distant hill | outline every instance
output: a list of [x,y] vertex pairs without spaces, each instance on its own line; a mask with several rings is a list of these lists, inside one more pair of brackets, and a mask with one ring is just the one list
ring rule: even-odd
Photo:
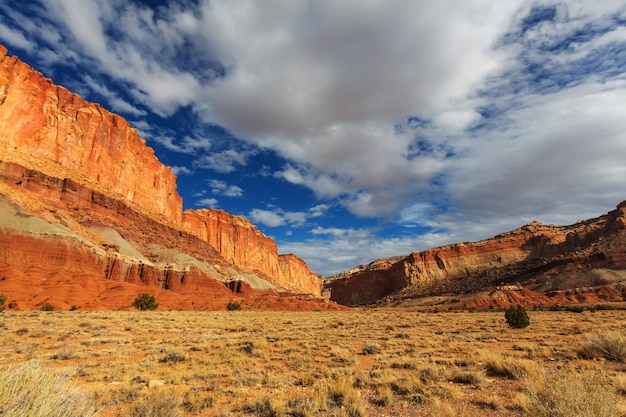
[[626,296],[626,201],[619,204],[615,210],[597,218],[581,221],[569,226],[546,225],[534,222],[509,232],[478,242],[459,243],[402,256],[377,260],[367,265],[362,265],[332,277],[327,284],[330,289],[330,299],[344,305],[434,305],[446,303],[469,308],[475,307],[506,306],[513,304],[534,305],[572,304],[623,301]]

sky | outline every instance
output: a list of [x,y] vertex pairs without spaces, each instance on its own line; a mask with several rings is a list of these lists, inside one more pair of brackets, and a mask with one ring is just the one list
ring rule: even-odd
[[162,163],[173,167],[185,208],[217,208],[246,217],[277,242],[280,253],[293,253],[305,260],[316,273],[328,276],[379,258],[401,255],[451,243],[485,239],[533,221],[563,225],[605,214],[626,198],[626,4],[621,0],[504,1],[482,0],[193,0],[0,0],[0,43],[53,81],[126,118],[140,133]]

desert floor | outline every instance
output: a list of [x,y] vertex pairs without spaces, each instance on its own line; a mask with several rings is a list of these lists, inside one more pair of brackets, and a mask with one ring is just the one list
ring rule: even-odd
[[357,309],[346,312],[186,312],[164,311],[108,312],[24,312],[6,311],[0,314],[0,372],[5,375],[31,367],[36,373],[53,374],[90,401],[99,417],[121,416],[422,416],[623,415],[626,385],[626,311],[606,310],[577,312],[528,310],[531,325],[524,329],[509,329],[502,311],[428,313],[388,309]]

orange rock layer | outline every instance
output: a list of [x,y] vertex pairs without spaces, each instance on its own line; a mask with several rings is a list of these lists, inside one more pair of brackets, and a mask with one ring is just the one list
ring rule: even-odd
[[[141,228],[141,222],[147,222],[154,227],[178,230],[181,235],[191,235],[212,246],[222,258],[220,262],[257,275],[279,288],[299,293],[320,294],[320,282],[301,259],[291,256],[284,258],[279,257],[275,242],[264,235],[245,219],[217,210],[182,211],[182,200],[177,191],[176,178],[170,169],[159,162],[153,151],[130,125],[122,118],[60,87],[15,57],[7,56],[7,49],[0,44],[0,161],[5,162],[5,176],[13,186],[21,181],[31,181],[33,187],[38,188],[36,177],[40,176],[45,181],[57,183],[57,189],[78,190],[83,193],[82,200],[60,204],[56,193],[45,195],[46,183],[40,186],[38,198],[64,215],[66,222],[73,224],[74,229],[84,228],[88,219],[72,219],[72,213],[62,211],[72,204],[84,208],[84,200],[96,211],[105,212],[112,210],[110,218],[124,218],[117,214],[132,212],[136,223],[123,226],[117,232],[124,234],[127,227]],[[12,198],[17,199],[24,188],[14,187]],[[31,180],[21,178],[22,170],[31,172],[25,175]],[[140,231],[133,236],[143,236]],[[9,250],[4,246],[2,254]]]

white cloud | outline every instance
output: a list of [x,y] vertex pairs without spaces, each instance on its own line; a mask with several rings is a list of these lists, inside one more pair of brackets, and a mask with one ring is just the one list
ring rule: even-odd
[[206,198],[197,201],[196,204],[197,207],[205,207],[212,208],[217,207],[218,204],[218,200],[214,198]]
[[207,154],[200,157],[195,160],[194,165],[199,168],[207,169],[211,169],[219,173],[229,173],[235,171],[238,166],[244,166],[246,163],[250,152],[242,151],[237,151],[233,149],[228,149],[223,151]]
[[151,126],[144,124],[140,124],[134,123],[144,136],[157,142],[167,149],[178,153],[189,154],[194,154],[200,152],[206,152],[210,150],[212,146],[211,140],[206,138],[200,138],[185,136],[181,141],[172,135],[165,135],[161,133],[155,135]]
[[271,227],[276,227],[284,225],[286,222],[285,218],[280,214],[272,211],[260,209],[254,209],[250,212],[249,216],[254,223],[262,224]]
[[31,52],[35,49],[35,44],[27,39],[26,38],[23,33],[8,27],[0,22],[0,39],[3,39],[2,43],[8,42],[12,45],[16,46],[25,50]]
[[187,167],[181,166],[171,166],[172,171],[176,176],[185,175],[191,175],[193,172],[189,169]]
[[223,195],[227,197],[243,197],[243,190],[239,187],[235,185],[229,185],[223,181],[213,179],[208,182],[213,194],[219,194]]
[[309,219],[313,218],[320,217],[322,212],[326,210],[325,205],[318,205],[306,211],[286,211],[279,208],[271,208],[271,210],[259,209],[252,209],[249,216],[253,222],[262,224],[271,227],[285,226],[296,227],[301,227],[305,225]]
[[103,84],[98,82],[88,75],[86,75],[83,80],[86,85],[92,90],[106,98],[112,110],[123,113],[127,115],[138,116],[145,116],[148,112],[138,109],[122,99],[115,93],[107,88]]
[[313,218],[320,217],[324,216],[328,211],[331,207],[327,204],[319,204],[309,209],[310,216]]

